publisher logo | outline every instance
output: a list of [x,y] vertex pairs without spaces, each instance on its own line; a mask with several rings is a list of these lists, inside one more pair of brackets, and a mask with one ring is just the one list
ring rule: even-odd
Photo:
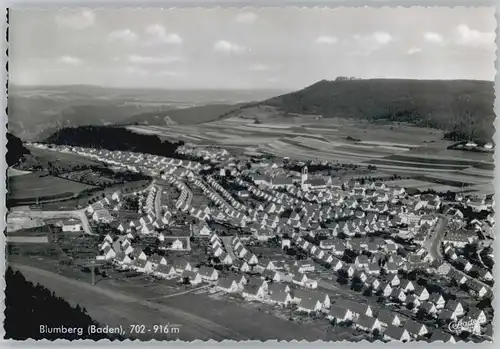
[[449,326],[448,327],[450,331],[459,334],[462,332],[465,332],[474,333],[476,328],[480,325],[479,324],[477,320],[472,319],[468,321],[459,320],[450,322]]

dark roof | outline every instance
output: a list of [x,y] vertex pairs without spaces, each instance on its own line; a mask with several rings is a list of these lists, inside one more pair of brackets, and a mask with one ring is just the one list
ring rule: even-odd
[[217,286],[227,289],[229,289],[233,284],[234,281],[235,283],[235,280],[231,278],[220,278],[217,282]]
[[271,283],[268,287],[268,291],[272,294],[278,292],[285,292],[287,285],[283,283]]
[[389,310],[382,308],[381,308],[378,313],[377,316],[380,321],[387,324],[391,324],[397,315],[397,313],[395,313]]
[[215,269],[210,267],[204,266],[203,266],[199,268],[198,272],[200,275],[209,277],[212,276],[213,273]]
[[285,302],[286,299],[288,295],[288,293],[283,291],[276,291],[278,292],[274,292],[270,295],[270,299],[277,302]]
[[433,331],[429,340],[431,342],[439,341],[448,342],[452,337],[452,335],[441,330],[437,329],[438,330]]
[[305,298],[303,299],[301,299],[299,306],[306,309],[311,310],[315,309],[316,305],[317,305],[318,301],[317,299]]
[[442,309],[439,314],[439,319],[446,320],[451,319],[452,317],[452,311],[447,309]]
[[392,325],[388,325],[386,330],[384,334],[391,338],[396,340],[400,340],[404,334],[405,328],[401,327],[394,326]]
[[367,316],[363,314],[360,314],[356,322],[359,325],[366,328],[371,328],[374,326],[376,319],[377,318]]

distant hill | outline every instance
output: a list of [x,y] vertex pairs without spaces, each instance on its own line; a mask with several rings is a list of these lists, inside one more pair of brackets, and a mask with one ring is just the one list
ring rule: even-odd
[[326,118],[333,117],[345,117],[368,120],[383,120],[401,122],[407,122],[420,126],[431,127],[448,131],[448,137],[454,139],[472,139],[480,141],[491,141],[494,132],[493,123],[495,117],[493,109],[494,97],[493,82],[485,81],[459,80],[414,80],[392,79],[371,79],[369,80],[351,80],[331,81],[323,80],[301,90],[265,100],[261,104],[275,107],[285,113],[293,113],[317,115],[321,115]]
[[[136,123],[162,124],[165,116],[170,116],[172,121],[180,124],[199,123],[212,120],[232,108],[233,104],[265,99],[284,92],[275,90],[181,90],[114,88],[80,85],[26,87],[9,85],[8,94],[8,127],[10,132],[25,141],[34,141],[44,139],[63,127]],[[203,109],[190,109],[194,107]],[[207,105],[206,109],[201,107]]]
[[188,125],[199,124],[213,121],[222,118],[232,112],[240,109],[246,106],[248,103],[240,103],[238,104],[211,104],[189,108],[168,110],[161,112],[152,112],[139,114],[125,120],[122,124],[160,125],[166,125],[174,123],[181,125]]
[[24,147],[23,143],[20,139],[8,132],[7,133],[7,147],[6,162],[9,167],[19,163],[26,156],[30,155],[30,151]]

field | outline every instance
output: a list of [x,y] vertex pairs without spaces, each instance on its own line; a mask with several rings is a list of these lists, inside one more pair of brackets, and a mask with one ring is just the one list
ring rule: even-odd
[[75,165],[101,165],[100,163],[89,158],[73,153],[60,152],[32,147],[27,146],[27,148],[37,159],[40,163],[55,162],[69,163]]
[[39,173],[33,173],[24,175],[8,178],[8,199],[16,200],[25,199],[42,200],[45,198],[50,200],[56,197],[70,197],[86,189],[94,188],[92,186],[48,175],[42,175]]
[[453,143],[442,139],[445,132],[433,129],[418,127],[402,123],[394,124],[380,124],[337,118],[323,119],[317,120],[310,116],[282,117],[274,110],[250,109],[243,111],[238,115],[226,119],[200,125],[168,126],[130,126],[129,129],[141,133],[153,133],[168,140],[181,140],[195,145],[208,146],[214,145],[225,147],[237,155],[242,154],[252,155],[269,154],[279,157],[289,157],[300,160],[324,160],[346,164],[373,165],[381,172],[419,177],[432,175],[438,178],[423,181],[418,187],[423,190],[430,189],[442,191],[450,191],[460,190],[463,182],[470,186],[467,190],[482,192],[491,191],[494,165],[492,154],[452,150],[446,148]]
[[6,242],[9,243],[22,243],[20,244],[27,243],[48,243],[48,237],[46,236],[7,236],[6,238]]

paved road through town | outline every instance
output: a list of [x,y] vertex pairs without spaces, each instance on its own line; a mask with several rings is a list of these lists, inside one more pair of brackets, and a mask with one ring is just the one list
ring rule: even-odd
[[163,193],[163,187],[158,185],[156,186],[157,190],[155,198],[154,207],[155,205],[155,213],[156,219],[160,219],[162,216],[162,212],[161,201]]
[[441,248],[441,244],[444,238],[445,229],[448,223],[448,219],[444,215],[440,215],[437,222],[432,229],[432,237],[424,243],[427,248],[429,253],[433,259],[438,261],[442,260]]
[[236,259],[236,257],[234,253],[233,248],[231,241],[231,239],[234,237],[232,236],[222,236],[221,238],[227,252],[234,262]]

